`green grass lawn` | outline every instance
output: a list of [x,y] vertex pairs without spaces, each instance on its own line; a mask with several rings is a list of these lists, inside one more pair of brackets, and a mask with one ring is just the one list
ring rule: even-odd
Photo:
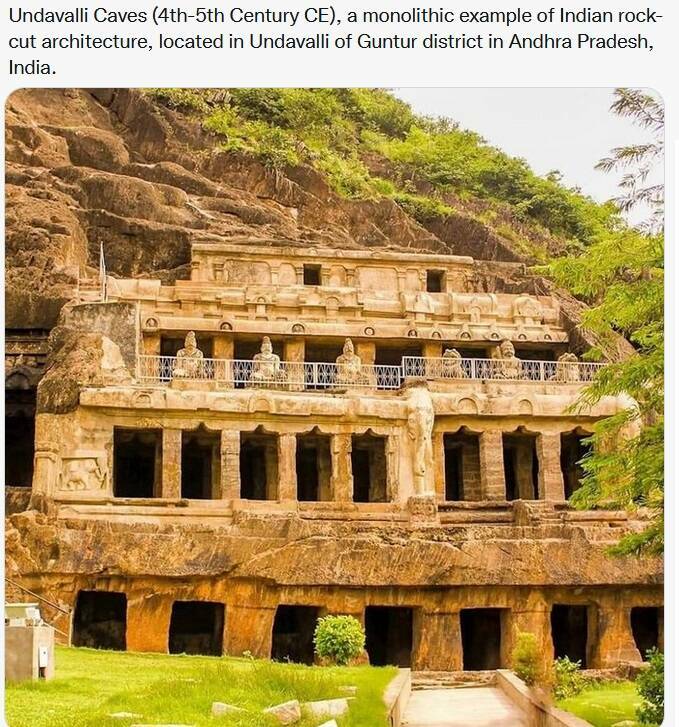
[[[263,727],[279,725],[277,720],[261,715],[261,709],[295,698],[301,702],[342,696],[338,688],[343,685],[355,685],[358,691],[349,713],[338,720],[339,727],[379,727],[386,724],[386,714],[382,699],[384,689],[397,672],[394,668],[354,667],[321,668],[226,657],[177,656],[103,651],[81,648],[56,647],[56,677],[48,682],[27,682],[6,686],[6,716],[8,727],[125,727],[136,722],[149,723],[178,723],[198,726]],[[247,715],[212,717],[210,713],[212,701],[227,702],[253,711]],[[108,715],[116,712],[130,712],[143,715],[142,719],[111,719]],[[316,727],[319,719],[302,719],[298,727]]]
[[558,706],[589,722],[596,727],[609,727],[621,721],[632,720],[637,726],[635,711],[642,701],[633,682],[616,682],[593,687],[584,691],[579,695],[560,701]]

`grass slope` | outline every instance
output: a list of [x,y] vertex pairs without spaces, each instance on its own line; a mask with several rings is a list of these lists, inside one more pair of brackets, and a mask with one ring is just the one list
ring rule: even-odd
[[[50,682],[30,682],[7,686],[5,710],[8,727],[124,727],[136,723],[169,723],[216,727],[262,727],[278,725],[278,721],[260,714],[263,708],[295,698],[301,702],[342,696],[338,688],[343,685],[358,686],[357,698],[352,701],[350,713],[337,720],[340,727],[358,727],[386,725],[386,716],[382,698],[384,690],[397,671],[392,668],[357,667],[319,668],[244,659],[113,652],[79,648],[56,647],[56,677]],[[248,715],[210,717],[212,701],[225,702],[252,710]],[[107,716],[116,712],[130,712],[143,715],[143,719],[113,719]],[[297,727],[317,727],[319,719],[302,719]]]
[[620,682],[596,686],[586,690],[576,696],[560,701],[558,706],[589,722],[596,727],[610,727],[619,722],[630,720],[637,726],[635,711],[642,701],[633,682]]

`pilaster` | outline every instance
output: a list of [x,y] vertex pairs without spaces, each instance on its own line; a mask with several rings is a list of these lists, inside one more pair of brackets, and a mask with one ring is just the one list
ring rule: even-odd
[[482,500],[493,500],[497,501],[506,499],[502,437],[502,432],[498,430],[488,430],[481,433],[479,437],[479,450],[481,493]]

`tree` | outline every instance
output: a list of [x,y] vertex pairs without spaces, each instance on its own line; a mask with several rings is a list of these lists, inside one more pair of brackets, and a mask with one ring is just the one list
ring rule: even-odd
[[617,89],[612,107],[615,113],[629,117],[652,132],[654,139],[645,144],[615,148],[611,157],[602,161],[599,168],[611,170],[624,166],[629,169],[619,183],[625,194],[617,202],[622,210],[628,210],[641,203],[651,205],[651,218],[642,229],[621,226],[601,232],[580,256],[557,259],[549,267],[555,279],[592,306],[583,317],[582,325],[599,334],[603,346],[592,355],[603,355],[607,344],[622,334],[634,346],[634,352],[625,359],[610,363],[584,391],[580,403],[589,406],[609,395],[628,395],[629,403],[622,411],[596,424],[593,438],[594,449],[582,462],[585,475],[582,488],[573,495],[572,503],[580,507],[613,506],[631,509],[647,508],[651,519],[643,532],[626,535],[612,551],[618,554],[661,554],[663,549],[663,464],[664,430],[663,415],[664,341],[663,238],[661,233],[663,209],[663,189],[657,185],[643,186],[651,171],[652,162],[662,157],[662,107],[652,96],[636,90]]

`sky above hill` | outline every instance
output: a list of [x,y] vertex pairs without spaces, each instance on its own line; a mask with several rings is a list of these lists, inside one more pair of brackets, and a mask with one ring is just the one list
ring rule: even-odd
[[[512,155],[526,159],[535,172],[541,175],[559,169],[567,186],[576,186],[599,202],[603,202],[620,194],[617,186],[621,173],[606,173],[593,169],[598,160],[608,155],[611,148],[649,140],[648,132],[637,127],[628,119],[618,117],[609,110],[613,99],[613,90],[609,88],[396,88],[393,93],[410,104],[416,113],[437,116],[447,116],[459,122],[460,126],[477,132],[491,144]],[[627,217],[635,225],[647,216],[647,210],[637,209]],[[653,181],[657,183],[663,176],[663,169],[657,169]]]

